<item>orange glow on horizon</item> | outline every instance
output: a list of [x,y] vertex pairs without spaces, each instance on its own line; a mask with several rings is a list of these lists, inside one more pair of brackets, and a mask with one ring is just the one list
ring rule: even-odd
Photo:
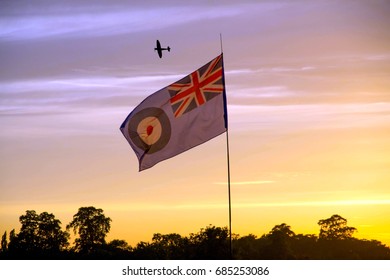
[[[224,61],[228,107],[233,231],[242,236],[250,233],[260,236],[270,231],[276,224],[287,223],[295,233],[319,234],[318,220],[338,214],[347,219],[349,225],[358,228],[355,237],[378,240],[390,246],[390,129],[390,48],[388,3],[364,1],[314,1],[299,3],[284,1],[236,1],[229,4],[173,1],[169,7],[151,7],[142,1],[130,4],[117,0],[113,3],[100,2],[92,6],[75,4],[71,7],[59,1],[53,1],[45,8],[11,2],[3,8],[0,19],[4,23],[0,33],[2,64],[0,85],[0,234],[20,229],[19,217],[29,210],[52,213],[66,226],[80,207],[91,206],[102,209],[113,221],[108,239],[124,239],[134,246],[137,242],[151,240],[153,233],[176,233],[187,235],[209,225],[228,226],[226,151],[226,139],[224,135],[139,173],[137,158],[119,130],[119,126],[132,109],[149,95],[190,73],[220,53],[219,33],[223,33]],[[157,37],[173,48],[161,60],[153,50]]]

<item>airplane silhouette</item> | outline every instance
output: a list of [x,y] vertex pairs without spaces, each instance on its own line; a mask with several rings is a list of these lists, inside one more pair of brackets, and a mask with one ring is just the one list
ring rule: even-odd
[[169,53],[171,49],[169,46],[166,48],[162,48],[160,43],[158,39],[156,42],[156,48],[154,48],[155,52],[157,50],[159,57],[162,58],[162,52],[163,50],[167,50]]

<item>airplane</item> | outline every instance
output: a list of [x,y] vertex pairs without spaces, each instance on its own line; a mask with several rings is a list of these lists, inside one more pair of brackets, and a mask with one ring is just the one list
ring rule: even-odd
[[169,53],[171,49],[169,46],[166,48],[162,48],[160,43],[158,39],[156,42],[156,48],[154,48],[155,52],[157,50],[159,57],[162,58],[162,52],[163,50],[167,50]]

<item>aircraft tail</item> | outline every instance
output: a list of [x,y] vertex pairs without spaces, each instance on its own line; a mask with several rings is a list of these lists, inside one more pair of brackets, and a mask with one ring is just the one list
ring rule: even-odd
[[171,49],[171,48],[168,46],[167,49],[169,53]]

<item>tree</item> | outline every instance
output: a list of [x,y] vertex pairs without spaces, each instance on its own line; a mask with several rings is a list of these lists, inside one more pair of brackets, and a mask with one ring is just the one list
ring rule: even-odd
[[284,223],[281,224],[274,226],[270,232],[267,237],[271,242],[267,249],[267,254],[269,258],[274,259],[294,259],[291,248],[291,244],[296,234],[292,231],[290,226]]
[[179,259],[184,259],[188,258],[188,254],[187,250],[188,248],[189,242],[188,238],[183,238],[181,235],[173,233],[171,234],[163,234],[157,233],[153,235],[153,236],[151,245],[158,259],[172,259],[170,260]]
[[327,219],[319,220],[318,224],[320,227],[320,232],[319,237],[320,239],[329,240],[342,240],[351,238],[353,234],[357,229],[356,228],[347,226],[347,220],[340,216],[336,214]]
[[319,259],[317,242],[318,238],[316,235],[312,234],[296,234],[293,241],[291,244],[291,250],[293,253],[295,258],[298,259]]
[[15,255],[20,254],[24,255],[26,257],[34,257],[34,258],[57,254],[69,245],[68,241],[69,235],[66,231],[61,231],[61,222],[52,214],[45,212],[38,215],[35,210],[27,210],[25,215],[20,216],[19,220],[21,223],[21,228],[19,234],[16,235],[14,229],[10,233],[10,242],[8,247],[10,252]]
[[42,212],[38,218],[39,222],[38,223],[38,236],[40,237],[39,244],[41,250],[54,251],[59,251],[65,249],[69,244],[68,240],[69,238],[69,233],[61,230],[61,223],[53,214],[46,212]]
[[114,239],[107,244],[103,247],[102,248],[104,252],[104,258],[107,259],[127,259],[131,258],[131,253],[132,247],[124,240]]
[[290,226],[284,223],[282,223],[282,224],[274,226],[269,234],[270,237],[274,239],[279,238],[283,238],[294,237],[295,235],[296,234],[292,231]]
[[9,239],[8,250],[11,251],[15,249],[16,247],[17,249],[17,236],[15,232],[15,229],[12,229],[9,234]]
[[227,227],[216,227],[211,225],[203,229],[203,227],[199,233],[190,235],[190,243],[194,250],[194,259],[230,259],[229,246],[229,232]]
[[5,253],[7,251],[8,247],[7,235],[7,231],[5,231],[2,237],[1,242],[1,253]]
[[252,234],[248,234],[250,235],[239,237],[235,240],[234,241],[233,245],[234,251],[234,259],[260,259],[261,257],[261,249],[259,245],[260,245],[257,238],[258,237]]
[[78,234],[79,237],[75,239],[75,250],[84,253],[90,253],[96,249],[100,246],[106,244],[105,238],[109,231],[110,227],[111,219],[105,216],[102,209],[97,209],[91,206],[89,207],[83,207],[79,208],[78,212],[73,216],[73,220],[66,226],[67,230],[73,228],[74,234]]
[[115,239],[111,241],[108,244],[109,247],[114,248],[120,250],[126,251],[130,251],[131,250],[131,246],[124,240]]
[[18,247],[23,248],[23,252],[30,253],[36,251],[39,247],[39,240],[38,231],[39,217],[35,210],[26,210],[26,214],[19,217],[19,220],[22,226],[18,235],[17,236]]

